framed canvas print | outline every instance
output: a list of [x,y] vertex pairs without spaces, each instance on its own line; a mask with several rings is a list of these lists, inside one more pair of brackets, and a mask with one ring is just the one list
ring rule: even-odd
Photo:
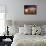
[[24,5],[24,14],[25,14],[28,15],[26,14],[31,15],[36,15],[37,13],[37,5]]

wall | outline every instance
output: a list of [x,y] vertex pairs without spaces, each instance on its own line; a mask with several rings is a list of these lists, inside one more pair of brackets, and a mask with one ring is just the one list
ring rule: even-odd
[[[46,21],[46,9],[45,11],[46,7],[45,4],[46,6],[46,0],[0,0],[0,4],[6,4],[7,5],[6,12],[7,12],[6,19],[9,20],[24,21]],[[24,11],[23,13],[24,9],[24,5],[27,4],[36,4],[37,6],[37,15],[31,16],[33,15],[27,15],[29,16],[24,15]]]

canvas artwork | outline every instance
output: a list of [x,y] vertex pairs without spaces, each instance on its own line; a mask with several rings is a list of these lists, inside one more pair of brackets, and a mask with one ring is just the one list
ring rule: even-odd
[[28,15],[26,14],[31,15],[36,15],[37,13],[37,5],[24,5],[24,14],[25,14]]

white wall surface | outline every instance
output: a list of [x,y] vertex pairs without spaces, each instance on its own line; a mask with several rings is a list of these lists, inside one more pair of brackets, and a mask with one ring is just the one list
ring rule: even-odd
[[[6,19],[9,20],[24,21],[46,21],[46,0],[0,0],[0,4],[6,4],[7,5],[6,12],[7,12]],[[26,15],[28,16],[24,15],[24,6],[25,4],[30,5],[34,4],[32,5],[36,4],[37,6],[37,15],[33,15],[35,16],[31,15]]]

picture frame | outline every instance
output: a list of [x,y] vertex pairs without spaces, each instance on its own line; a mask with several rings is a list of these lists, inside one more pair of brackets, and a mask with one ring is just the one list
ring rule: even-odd
[[24,5],[24,14],[29,15],[36,15],[37,13],[37,5]]

